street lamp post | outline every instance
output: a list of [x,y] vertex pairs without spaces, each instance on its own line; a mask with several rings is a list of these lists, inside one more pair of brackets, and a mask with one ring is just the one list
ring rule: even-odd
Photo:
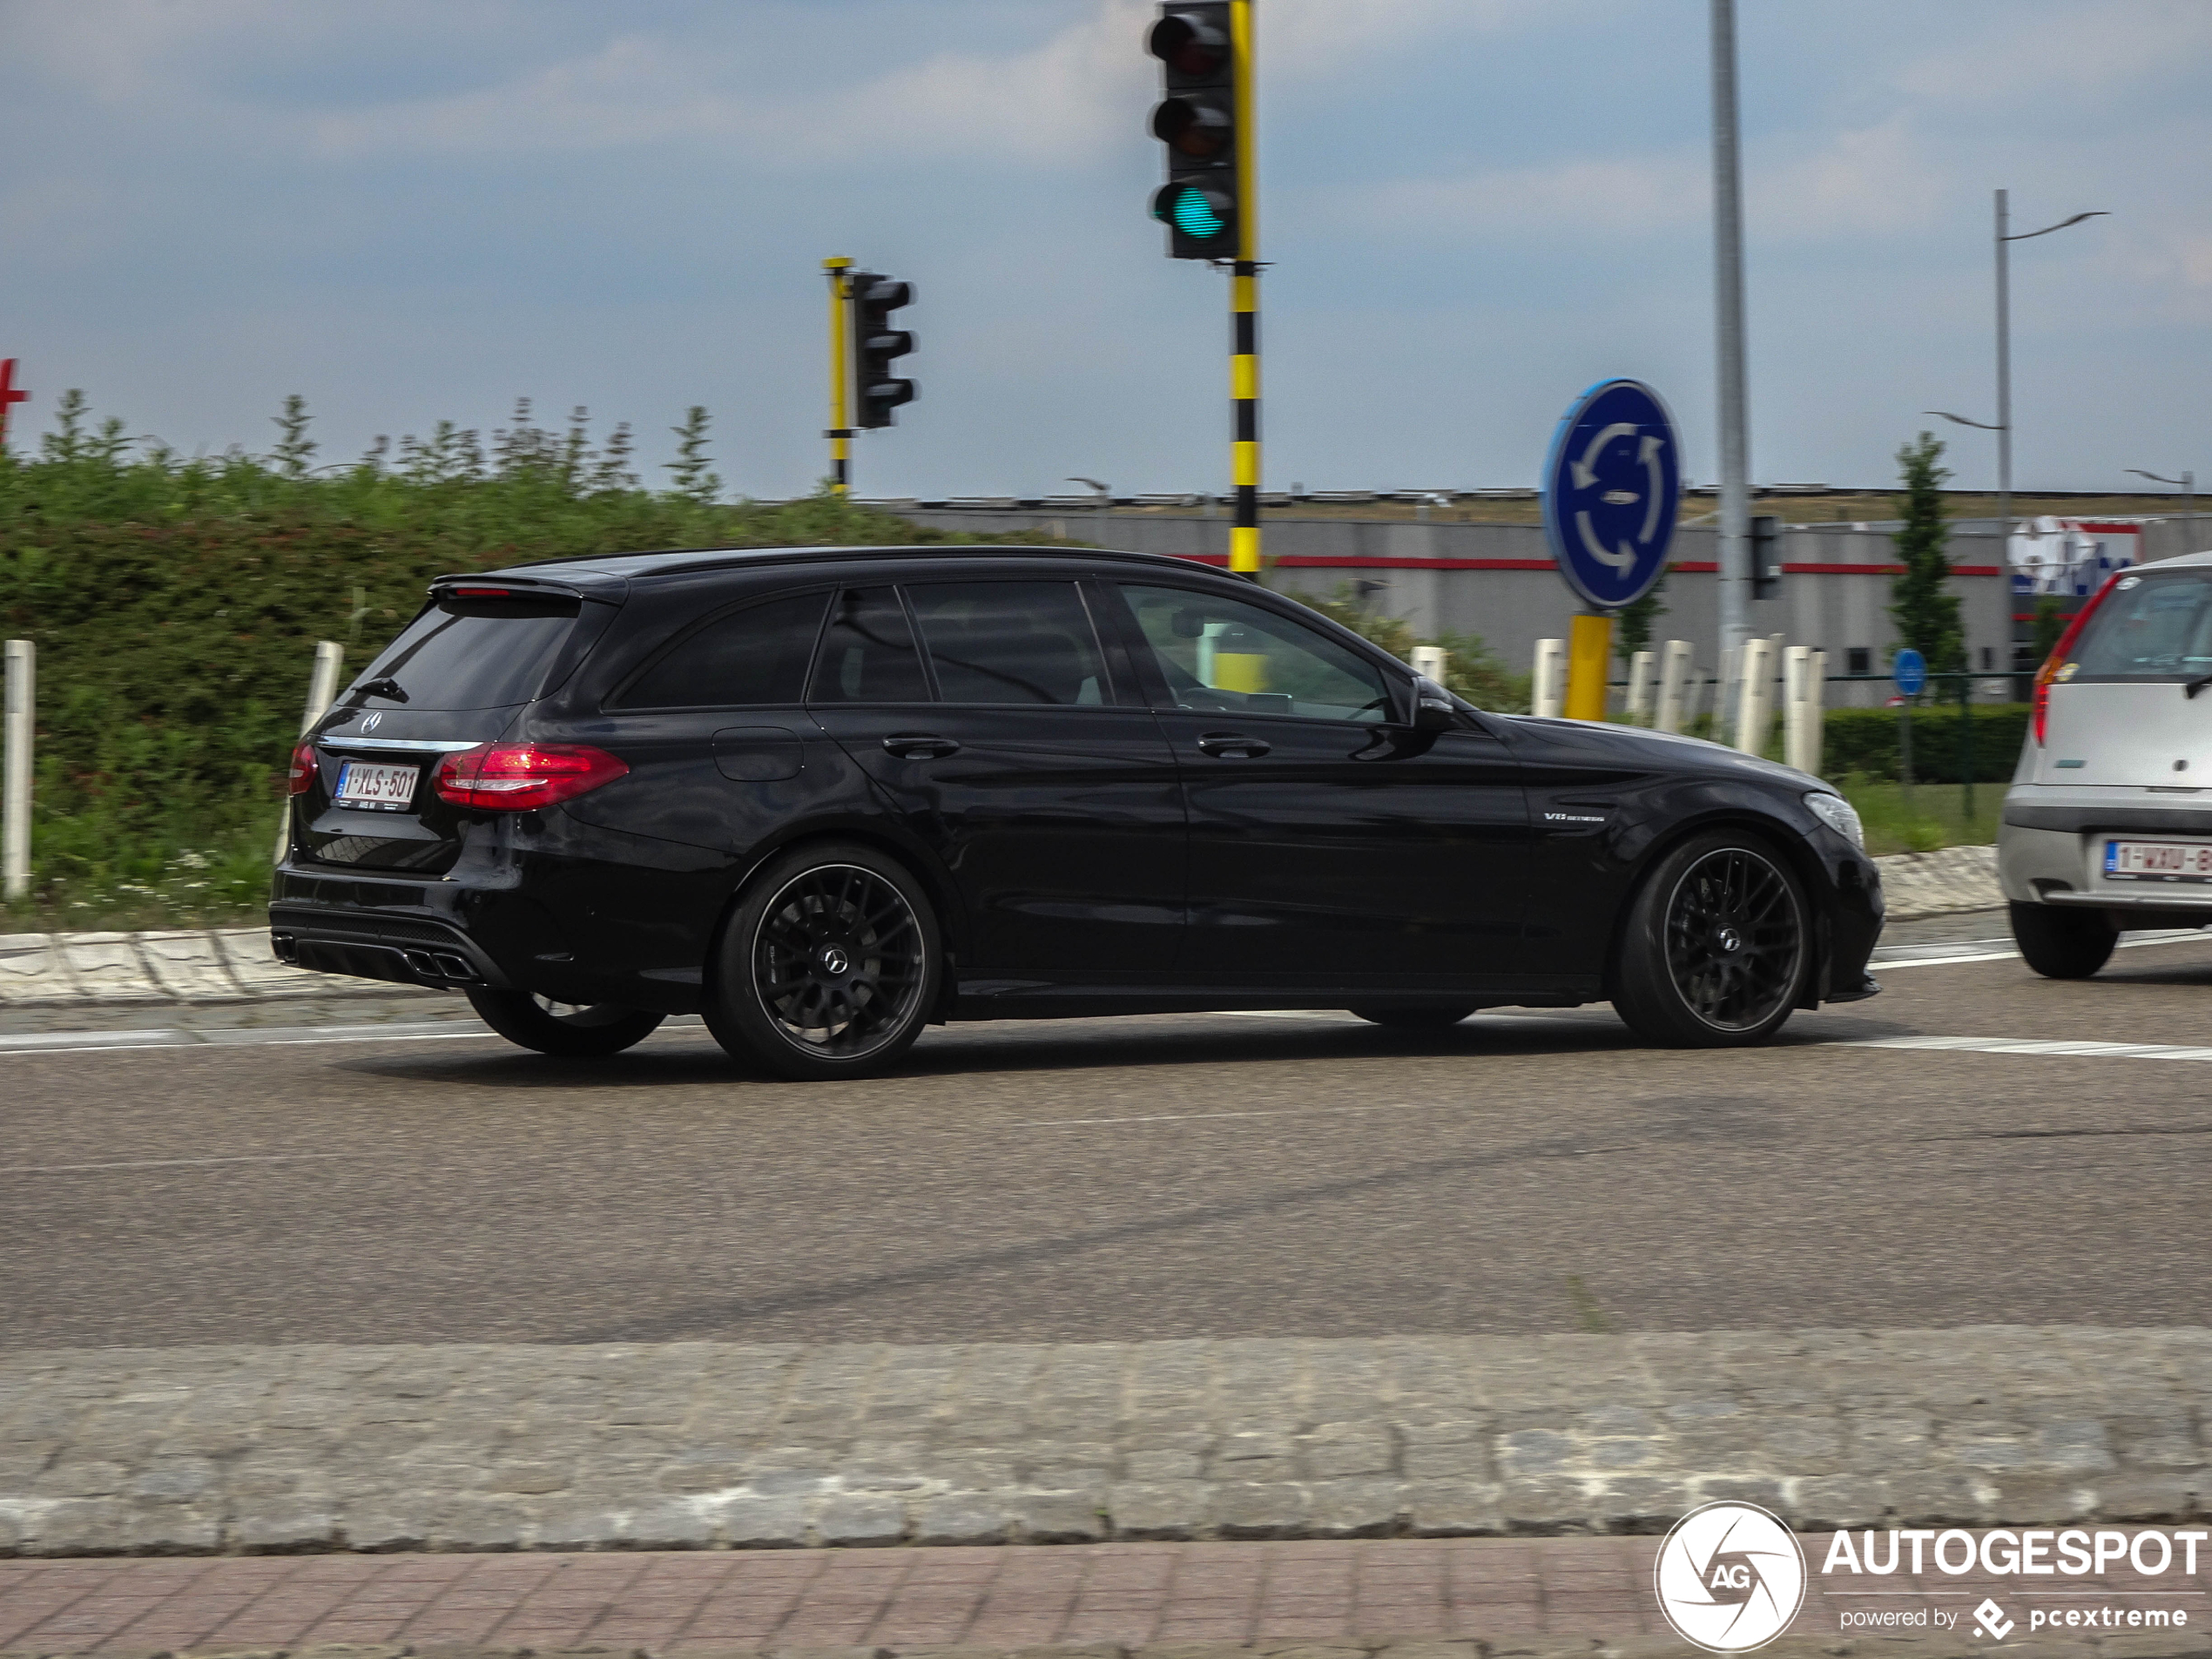
[[2104,209],[2083,212],[2032,233],[2009,234],[2008,191],[1994,191],[1994,263],[1995,266],[1997,421],[1993,426],[1939,409],[1925,411],[1962,425],[1993,431],[1998,435],[2000,483],[1999,526],[2000,564],[2008,550],[2011,533],[2012,455],[2011,374],[2010,371],[2008,244],[2048,234],[2098,216],[2110,216]]
[[1717,596],[1722,685],[1716,713],[1732,718],[1734,687],[1740,679],[1750,628],[1748,605],[1752,590],[1743,285],[1743,227],[1734,0],[1711,0],[1710,11],[1719,482]]
[[2185,469],[2179,478],[2169,478],[2144,470],[2130,469],[2126,470],[2131,475],[2142,477],[2154,482],[2179,488],[2182,493],[2185,551],[2192,550],[2195,539],[2194,472]]

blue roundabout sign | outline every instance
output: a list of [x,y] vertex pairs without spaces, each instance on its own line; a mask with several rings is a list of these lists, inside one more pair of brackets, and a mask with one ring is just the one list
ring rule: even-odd
[[1580,396],[1558,425],[1543,474],[1542,515],[1554,561],[1568,585],[1592,607],[1608,611],[1630,604],[1648,592],[1663,573],[1677,515],[1681,489],[1678,445],[1669,414],[1656,393],[1638,381],[1618,380],[1598,383]]
[[1915,648],[1905,647],[1898,650],[1893,661],[1892,679],[1898,692],[1907,698],[1918,696],[1925,688],[1927,681],[1927,671],[1924,655]]

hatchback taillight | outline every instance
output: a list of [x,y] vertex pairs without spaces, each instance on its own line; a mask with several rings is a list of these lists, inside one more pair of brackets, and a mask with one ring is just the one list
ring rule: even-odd
[[543,807],[570,799],[626,776],[630,769],[618,757],[589,745],[519,744],[489,745],[446,756],[438,765],[434,784],[438,797],[447,803],[475,810],[519,811]]
[[293,795],[303,794],[313,786],[318,775],[319,765],[311,743],[301,743],[293,752],[288,771],[288,792]]
[[2046,743],[2050,691],[2059,672],[2070,658],[2073,646],[2098,607],[2126,571],[2115,571],[2072,619],[2036,673],[2032,693],[2031,725],[2033,739],[2039,747]]

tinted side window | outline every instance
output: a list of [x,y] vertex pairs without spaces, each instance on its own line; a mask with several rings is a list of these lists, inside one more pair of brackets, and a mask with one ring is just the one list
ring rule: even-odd
[[914,585],[906,591],[921,626],[942,699],[949,703],[997,705],[1099,705],[1107,701],[1105,672],[1090,620],[1075,583],[1037,580]]
[[1392,703],[1385,678],[1376,666],[1325,636],[1262,608],[1208,593],[1126,584],[1123,589],[1180,708],[1383,723],[1392,718]]
[[882,587],[845,590],[838,596],[816,659],[808,700],[818,703],[903,703],[931,700],[911,631],[895,589]]
[[827,595],[819,592],[779,599],[725,613],[684,637],[613,699],[613,706],[626,708],[708,707],[795,704],[801,700],[807,664],[818,634]]

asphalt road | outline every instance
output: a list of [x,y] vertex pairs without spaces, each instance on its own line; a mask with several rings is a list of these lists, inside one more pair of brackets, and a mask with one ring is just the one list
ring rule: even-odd
[[556,1062],[475,1035],[0,1055],[0,1347],[320,1341],[1055,1340],[1856,1325],[2212,1324],[2212,1224],[2201,1186],[2212,1146],[2212,1061],[1865,1048],[1853,1040],[1914,1034],[2150,1043],[2212,1043],[2212,938],[2124,950],[2094,981],[2053,984],[2010,960],[1885,969],[1882,998],[1794,1021],[1777,1047],[1723,1055],[1639,1049],[1607,1010],[1478,1016],[1445,1036],[1408,1039],[1333,1016],[1205,1016],[956,1027],[929,1032],[900,1077],[839,1088],[741,1082],[698,1029],[666,1031],[612,1062]]

